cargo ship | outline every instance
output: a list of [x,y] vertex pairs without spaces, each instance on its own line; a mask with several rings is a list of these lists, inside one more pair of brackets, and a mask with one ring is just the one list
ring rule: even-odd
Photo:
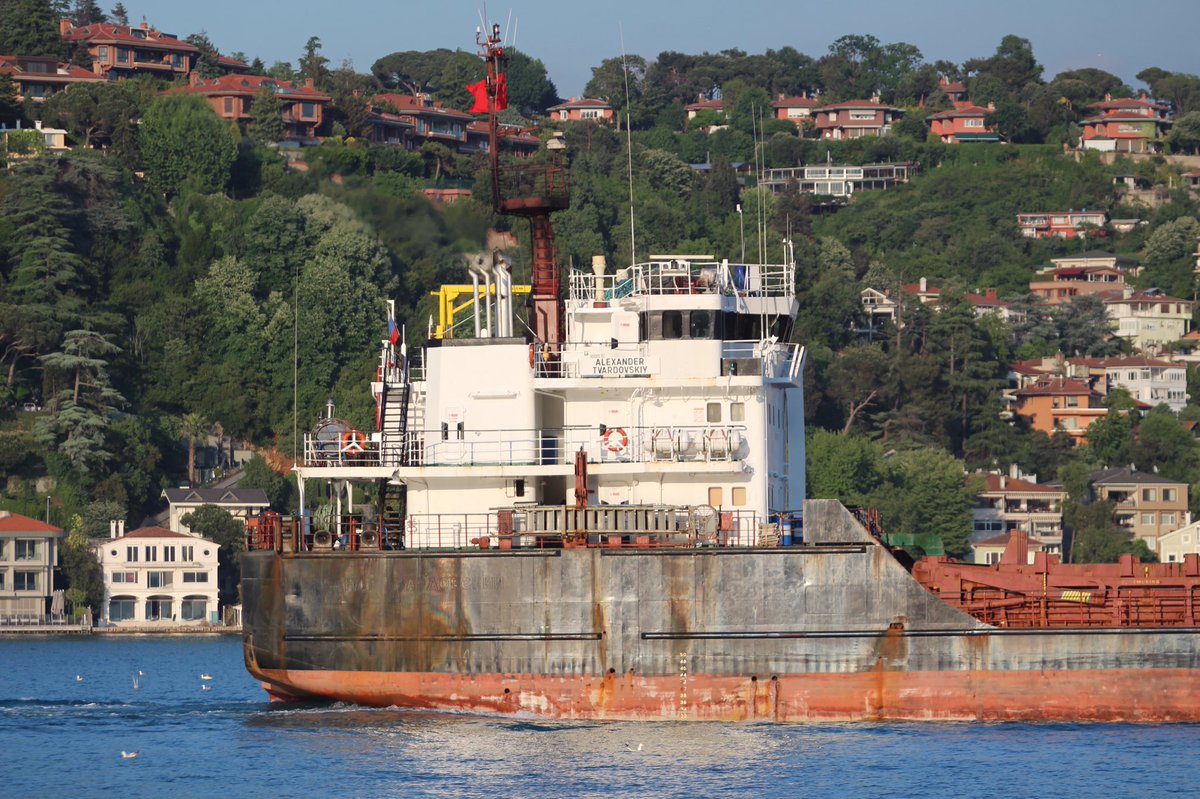
[[[529,220],[533,240],[531,285],[516,286],[503,253],[483,252],[468,262],[471,284],[443,288],[440,324],[411,354],[390,311],[371,390],[377,411],[373,430],[357,430],[330,406],[306,436],[297,467],[303,509],[306,485],[326,493],[311,514],[251,518],[241,565],[245,664],[275,701],[326,699],[376,706],[573,719],[789,721],[906,719],[1200,721],[1200,557],[1170,564],[1063,565],[1015,535],[1000,564],[983,567],[909,555],[889,545],[870,515],[852,513],[834,500],[805,500],[803,345],[791,343],[796,269],[786,241],[780,264],[745,263],[703,254],[667,253],[612,270],[601,256],[560,286],[550,216],[568,205],[570,182],[559,151],[519,167],[500,163],[497,109],[503,102],[503,50],[495,27],[480,39],[488,77],[476,90],[489,113],[493,200],[500,212]],[[523,333],[515,297],[527,294],[528,331]]]

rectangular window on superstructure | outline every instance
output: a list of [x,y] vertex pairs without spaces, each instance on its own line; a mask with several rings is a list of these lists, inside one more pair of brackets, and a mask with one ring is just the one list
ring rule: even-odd
[[682,312],[678,311],[664,311],[662,315],[662,338],[665,340],[673,340],[682,339],[683,335],[683,327]]
[[736,507],[741,507],[747,505],[747,489],[744,487],[733,487],[731,490],[731,504]]
[[730,402],[730,421],[740,422],[745,420],[745,404],[742,402]]
[[710,423],[718,423],[722,421],[721,404],[720,402],[709,402],[706,406],[706,420]]
[[720,507],[723,503],[723,488],[718,486],[714,486],[708,488],[708,504],[713,507]]

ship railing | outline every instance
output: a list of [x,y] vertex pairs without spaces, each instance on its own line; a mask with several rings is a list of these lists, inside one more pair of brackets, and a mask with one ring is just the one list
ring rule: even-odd
[[795,270],[793,265],[732,264],[727,261],[693,261],[682,258],[641,263],[599,276],[579,270],[570,275],[570,300],[573,305],[615,302],[634,296],[700,295],[793,297],[795,288]]
[[410,432],[407,436],[389,435],[381,441],[350,439],[344,443],[323,441],[308,433],[304,439],[304,466],[309,467],[526,465],[571,465],[581,447],[591,463],[695,462],[732,462],[747,458],[750,446],[746,426],[738,424],[710,424],[702,425],[653,425],[620,427],[580,426],[550,429],[453,430],[449,428]]
[[702,517],[697,517],[696,508],[601,506],[578,508],[567,506],[516,508],[483,513],[409,515],[405,540],[407,549],[460,550],[510,550],[555,549],[566,547],[611,548],[654,548],[751,547],[774,545],[763,536],[756,512],[707,508]]

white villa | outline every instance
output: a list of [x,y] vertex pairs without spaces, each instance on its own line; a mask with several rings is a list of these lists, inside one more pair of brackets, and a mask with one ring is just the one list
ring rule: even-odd
[[166,626],[184,626],[218,622],[218,546],[210,540],[157,527],[141,528],[125,534],[122,523],[114,523],[112,537],[93,542],[103,573],[107,596],[100,616],[104,622],[114,625],[142,626],[148,624]]

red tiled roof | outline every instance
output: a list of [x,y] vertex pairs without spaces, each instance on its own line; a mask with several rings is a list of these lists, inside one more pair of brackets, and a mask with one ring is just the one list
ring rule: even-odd
[[253,95],[266,86],[275,88],[275,93],[283,99],[300,100],[307,100],[315,102],[329,102],[331,98],[315,89],[307,86],[298,86],[290,82],[264,76],[229,74],[213,79],[200,79],[197,83],[171,90],[208,96],[239,95]]
[[986,117],[988,114],[993,113],[992,109],[971,105],[940,112],[929,116],[928,119],[946,119],[962,117]]
[[713,100],[703,100],[685,106],[685,111],[714,110],[723,110],[723,101],[719,99]]
[[1129,357],[1091,358],[1080,357],[1067,359],[1067,363],[1083,365],[1092,368],[1116,368],[1133,367],[1184,368],[1183,365],[1164,360],[1145,357],[1130,356]]
[[819,101],[818,99],[805,97],[783,97],[771,103],[774,108],[790,108],[794,107],[809,108],[817,107]]
[[939,87],[945,92],[966,92],[966,87],[964,83],[958,81],[950,83],[942,83]]
[[158,527],[142,527],[125,534],[122,538],[183,538],[195,540],[197,537],[181,533],[164,528]]
[[1014,478],[991,473],[982,474],[976,473],[974,477],[984,477],[987,492],[1018,492],[1025,493],[1034,492],[1041,493],[1062,494],[1062,490],[1024,480],[1019,478]]
[[20,514],[3,512],[7,515],[0,515],[0,532],[33,533],[45,533],[66,534],[63,529]]
[[[1012,534],[1008,532],[982,540],[976,542],[973,546],[977,547],[982,546],[1007,546]],[[1043,541],[1029,537],[1028,541],[1029,547],[1044,547]]]
[[1082,395],[1090,395],[1094,392],[1087,384],[1081,381],[1060,377],[1051,377],[1014,392],[1016,396]]
[[[164,33],[148,28],[115,25],[106,23],[97,23],[86,26],[74,27],[62,34],[64,41],[87,41],[93,43],[110,43],[135,46],[146,45],[194,53],[198,53],[199,49],[192,44],[179,40],[176,36]],[[140,35],[135,35],[132,31],[138,31]]]
[[[88,80],[100,81],[106,79],[91,71],[72,64],[61,62],[56,62],[56,71],[48,73],[27,72],[22,69],[19,62],[26,59],[22,57],[0,55],[0,73],[8,73],[18,79],[22,77],[41,78]],[[36,59],[40,61],[45,61],[48,59]]]
[[862,109],[883,110],[900,111],[901,109],[872,101],[862,100],[851,100],[820,107],[818,111],[828,111],[846,109]]
[[374,102],[378,103],[387,102],[397,109],[401,113],[407,115],[422,113],[465,120],[474,120],[473,116],[467,113],[447,108],[439,101],[434,101],[410,95],[391,93],[375,95]]
[[1162,104],[1139,98],[1123,98],[1119,99],[1102,101],[1088,105],[1087,108],[1108,109],[1128,109],[1133,108],[1161,110],[1165,110],[1166,106]]
[[586,98],[568,101],[548,108],[547,111],[562,110],[566,110],[578,108],[603,108],[610,109],[611,105],[603,100]]
[[1134,292],[1127,297],[1123,295],[1110,298],[1105,300],[1106,303],[1131,302],[1156,302],[1185,303],[1192,306],[1192,301],[1181,299],[1158,293],[1153,293],[1149,290],[1141,290]]
[[936,287],[931,284],[927,283],[923,293],[919,283],[910,283],[901,285],[902,291],[912,294],[928,294],[937,295],[941,293],[941,289]]
[[989,296],[968,292],[963,295],[965,300],[973,305],[980,306],[988,306],[1007,307],[1011,305],[1010,301],[1003,300],[995,296]]

